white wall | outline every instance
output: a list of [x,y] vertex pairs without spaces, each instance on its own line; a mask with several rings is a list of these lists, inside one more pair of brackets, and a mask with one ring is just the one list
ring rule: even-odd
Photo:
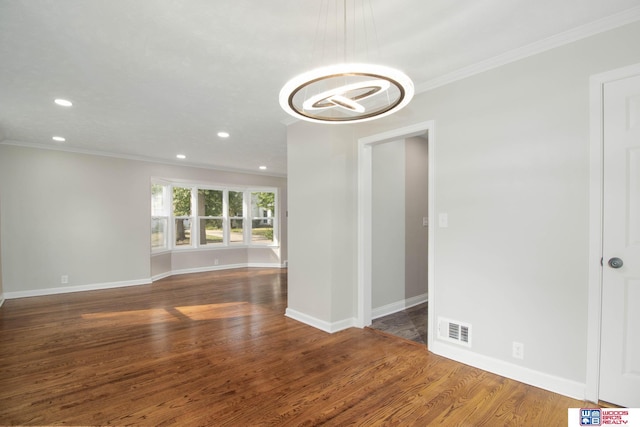
[[405,298],[410,305],[422,301],[427,293],[428,232],[428,228],[423,225],[423,218],[428,217],[428,144],[427,139],[421,137],[405,138],[405,284]]
[[308,124],[299,123],[288,127],[288,174],[296,179],[288,179],[288,190],[289,230],[296,229],[295,233],[289,232],[288,248],[289,252],[288,282],[295,285],[289,288],[287,315],[304,321],[325,330],[340,329],[340,325],[347,324],[355,317],[355,284],[357,279],[356,252],[357,221],[353,213],[357,208],[357,173],[353,166],[356,159],[355,145],[342,143],[353,138],[351,127]]
[[[0,144],[0,178],[3,284],[5,294],[44,293],[51,290],[80,287],[105,287],[149,282],[152,275],[151,263],[155,263],[153,275],[166,274],[168,265],[173,270],[184,268],[202,268],[214,265],[212,253],[216,252],[220,266],[237,263],[236,259],[223,251],[184,252],[176,256],[178,266],[166,263],[166,256],[150,257],[150,182],[152,177],[188,180],[199,183],[210,184],[278,187],[281,202],[286,206],[286,179],[259,175],[243,174],[49,150],[45,150]],[[252,258],[280,262],[280,248],[274,259],[272,248],[264,248],[264,256],[256,256],[252,249]],[[281,229],[285,237],[281,247],[283,256],[286,255],[286,219],[281,211]],[[69,284],[61,284],[61,275],[69,275]],[[242,260],[247,263],[249,250],[245,250]]]
[[61,287],[61,275],[69,275],[69,286],[88,285],[149,279],[149,242],[145,233],[149,220],[148,209],[149,203],[144,195],[149,193],[149,178],[142,169],[130,167],[127,161],[115,159],[74,155],[52,151],[27,149],[0,145],[2,213],[3,262],[6,293]]
[[[355,148],[357,139],[429,120],[435,120],[435,158],[435,211],[449,213],[449,228],[433,228],[435,241],[434,315],[470,323],[473,327],[473,345],[468,354],[482,360],[525,368],[541,377],[579,386],[586,380],[588,222],[589,75],[640,62],[640,23],[635,23],[557,48],[418,95],[407,108],[392,116],[369,123],[351,126],[322,140],[315,137],[319,128],[306,123],[295,123],[289,129],[289,180],[301,189],[308,185],[335,181],[328,167],[312,167],[308,153],[297,148],[312,140],[316,151],[324,151],[322,164],[331,164],[332,158],[329,147],[341,146],[341,153]],[[311,265],[312,258],[328,264],[325,269],[332,270],[333,248],[339,246],[342,259],[355,259],[355,235],[341,235],[341,244],[319,246],[325,234],[291,244],[300,265]],[[332,306],[353,297],[356,280],[351,276],[326,276],[324,286],[337,292],[315,302],[314,312],[329,312]],[[307,280],[318,271],[311,269],[310,274],[289,277],[289,294],[302,295],[320,284]],[[329,204],[325,215],[340,216],[352,222],[357,216],[357,208]],[[511,345],[514,340],[525,344],[525,360],[511,358]],[[290,212],[290,236],[301,234],[296,212]],[[345,181],[340,191],[345,195],[354,189],[351,181]],[[348,159],[347,169],[357,171],[357,159]],[[291,193],[290,206],[298,205],[298,193]],[[327,228],[326,234],[339,238]],[[438,343],[445,348],[455,344]],[[294,167],[299,163],[310,167]]]
[[405,139],[400,140],[374,146],[372,152],[372,227],[375,231],[372,235],[372,305],[373,309],[404,301],[405,297],[405,159]]

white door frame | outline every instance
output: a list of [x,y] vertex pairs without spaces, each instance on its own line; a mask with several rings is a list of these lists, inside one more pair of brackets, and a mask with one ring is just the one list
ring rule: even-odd
[[595,402],[599,400],[600,359],[601,345],[602,278],[603,216],[603,153],[604,149],[603,126],[603,90],[606,83],[634,76],[640,74],[640,64],[633,65],[591,76],[590,81],[590,170],[589,193],[589,259],[588,282],[587,368],[586,377],[586,399]]
[[429,220],[428,233],[428,347],[432,344],[435,307],[434,288],[434,234],[432,225],[435,217],[435,151],[436,144],[435,121],[426,121],[417,124],[361,138],[358,141],[358,279],[357,302],[357,323],[359,327],[370,326],[372,318],[372,182],[372,150],[375,145],[428,133],[428,216]]

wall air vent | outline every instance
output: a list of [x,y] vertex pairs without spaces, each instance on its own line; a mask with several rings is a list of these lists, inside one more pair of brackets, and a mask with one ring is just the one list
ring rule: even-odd
[[440,317],[438,319],[438,338],[450,342],[469,347],[471,347],[471,325],[464,323]]

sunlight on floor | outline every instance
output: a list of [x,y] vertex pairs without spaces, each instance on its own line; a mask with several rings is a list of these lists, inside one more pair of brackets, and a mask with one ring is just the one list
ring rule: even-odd
[[177,307],[175,309],[192,320],[204,320],[219,319],[248,316],[268,313],[268,310],[258,306],[245,302],[233,302],[231,303],[212,304],[195,306]]
[[100,313],[90,313],[82,314],[82,318],[86,320],[92,320],[96,322],[92,322],[91,326],[96,326],[96,323],[103,323],[107,325],[125,316],[129,325],[140,324],[148,324],[166,322],[179,321],[180,319],[163,308],[156,308],[154,309],[136,310],[112,312]]
[[[86,320],[91,320],[108,324],[119,318],[126,317],[128,324],[147,324],[171,322],[179,321],[185,317],[190,320],[197,321],[241,317],[264,314],[268,314],[269,310],[247,302],[235,302],[176,307],[172,309],[159,308],[101,313],[87,313],[80,316]],[[97,326],[94,321],[91,326]]]

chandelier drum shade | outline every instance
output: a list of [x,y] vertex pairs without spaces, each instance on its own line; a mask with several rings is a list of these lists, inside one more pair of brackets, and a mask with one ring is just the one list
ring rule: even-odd
[[[317,123],[349,123],[369,121],[390,115],[404,107],[410,102],[414,94],[414,87],[410,78],[404,73],[391,67],[367,63],[346,62],[320,67],[294,77],[285,84],[279,93],[279,102],[284,111],[296,118]],[[345,60],[347,55],[347,2],[344,0],[344,54]]]

